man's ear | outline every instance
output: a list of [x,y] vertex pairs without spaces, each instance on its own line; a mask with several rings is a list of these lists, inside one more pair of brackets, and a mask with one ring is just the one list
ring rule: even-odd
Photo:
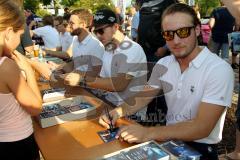
[[119,28],[119,24],[115,23],[113,26],[114,30],[115,33]]
[[201,32],[201,28],[200,25],[197,25],[195,28],[196,35],[199,36]]

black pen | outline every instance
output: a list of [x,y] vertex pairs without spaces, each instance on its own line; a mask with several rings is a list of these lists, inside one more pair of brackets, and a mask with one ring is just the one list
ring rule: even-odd
[[113,131],[113,127],[112,120],[113,119],[111,115],[110,117],[110,115],[107,105],[105,108],[105,111],[110,122],[109,127],[110,125],[110,129],[109,129],[111,133]]

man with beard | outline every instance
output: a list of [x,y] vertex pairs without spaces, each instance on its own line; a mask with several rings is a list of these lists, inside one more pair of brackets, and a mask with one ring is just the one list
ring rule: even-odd
[[[102,59],[103,65],[99,77],[85,76],[80,76],[79,80],[74,83],[73,82],[74,77],[69,75],[65,77],[65,84],[68,84],[72,86],[78,85],[81,83],[86,86],[92,88],[104,90],[104,95],[106,99],[114,105],[117,106],[124,102],[128,97],[136,93],[130,89],[138,86],[141,88],[146,82],[146,72],[147,68],[146,63],[146,56],[141,46],[127,37],[123,33],[119,31],[119,24],[117,23],[117,19],[116,14],[112,11],[108,9],[101,9],[103,10],[98,10],[94,16],[94,32],[98,39],[102,42],[105,47],[105,51]],[[144,118],[146,110],[142,110],[140,114],[137,118]],[[76,77],[78,76],[76,73]]]
[[[104,52],[104,47],[101,42],[97,39],[89,32],[89,28],[92,22],[92,15],[89,10],[85,9],[77,9],[72,12],[70,18],[69,23],[71,30],[71,35],[74,36],[72,43],[66,52],[61,52],[61,57],[70,58],[73,60],[62,67],[64,73],[69,73],[72,78],[70,82],[75,83],[79,79],[79,75],[68,72],[76,71],[84,74],[88,74],[94,77],[98,75],[101,69],[102,63],[102,56]],[[39,63],[35,61],[31,61],[32,66],[39,72],[47,79],[50,79],[51,72],[49,71],[48,66]],[[57,68],[59,66],[55,65],[53,68]],[[68,75],[69,74],[64,74],[63,78]]]
[[[141,94],[135,96],[135,105],[131,106],[125,103],[121,105],[109,113],[112,118],[112,124],[114,124],[118,118],[132,114],[148,104],[151,100],[162,89],[164,93],[168,92],[165,96],[168,109],[166,120],[167,120],[167,126],[145,127],[136,124],[121,127],[117,137],[131,143],[137,142],[138,143],[151,140],[163,141],[172,140],[182,140],[202,154],[201,159],[208,160],[213,160],[218,159],[217,152],[217,144],[222,138],[222,132],[227,108],[230,107],[233,89],[233,72],[231,66],[223,60],[211,52],[206,48],[201,48],[198,46],[197,37],[200,33],[200,22],[194,10],[185,4],[180,3],[169,6],[164,12],[162,16],[162,33],[172,54],[159,60],[154,68],[150,79]],[[106,115],[100,117],[99,123],[109,128],[110,122]],[[166,70],[162,75],[161,68]]]

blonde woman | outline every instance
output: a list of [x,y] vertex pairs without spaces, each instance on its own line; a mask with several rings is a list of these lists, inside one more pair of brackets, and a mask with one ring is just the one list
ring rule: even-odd
[[34,75],[34,73],[31,67],[20,53],[16,52],[13,53],[20,41],[20,35],[23,33],[25,21],[18,6],[12,2],[7,0],[0,0],[0,76],[0,146],[0,159],[19,159],[30,160],[39,158],[38,148],[33,136],[33,129],[31,115],[38,115],[41,111],[42,100]]

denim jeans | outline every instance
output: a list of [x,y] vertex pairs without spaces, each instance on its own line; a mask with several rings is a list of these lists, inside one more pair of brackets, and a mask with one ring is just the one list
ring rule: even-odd
[[222,43],[214,42],[212,39],[212,37],[209,42],[208,47],[211,52],[216,53],[219,57],[220,53],[221,50],[221,56],[224,60],[228,60],[229,56],[229,44],[227,43]]

